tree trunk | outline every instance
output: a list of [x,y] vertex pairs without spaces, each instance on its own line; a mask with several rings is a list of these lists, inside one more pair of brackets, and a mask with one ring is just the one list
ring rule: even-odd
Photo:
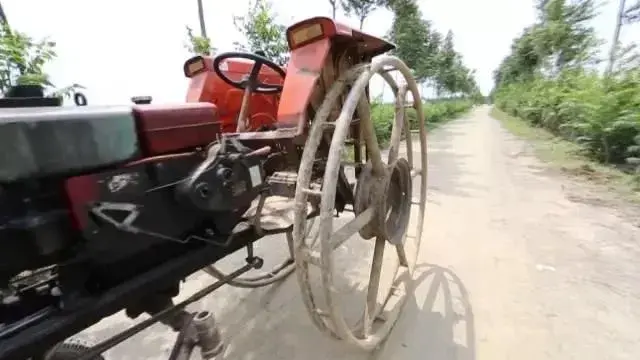
[[612,72],[615,60],[622,23],[622,19],[624,16],[626,4],[625,6],[625,0],[620,0],[618,14],[616,20],[616,25],[612,42],[609,54],[609,57],[607,67],[605,73],[608,76]]
[[4,24],[4,25],[8,26],[8,22],[6,16],[6,15],[2,6],[0,2],[0,24]]
[[202,0],[197,0],[198,8],[199,21],[200,23],[201,36],[206,38],[207,37],[206,33],[206,29],[204,17],[203,6]]

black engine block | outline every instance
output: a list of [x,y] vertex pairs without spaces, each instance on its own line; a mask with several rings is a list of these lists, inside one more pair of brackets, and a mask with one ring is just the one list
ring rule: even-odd
[[[163,302],[178,294],[178,281],[191,273],[247,245],[247,239],[230,240],[229,236],[253,201],[267,188],[261,156],[237,144],[226,144],[225,149],[210,157],[203,151],[138,161],[110,170],[64,179],[40,179],[38,185],[12,184],[10,194],[3,190],[2,195],[13,205],[1,209],[0,246],[0,274],[2,278],[0,289],[0,359],[4,359],[3,348],[14,337],[19,344],[24,338],[21,333],[26,326],[40,323],[61,340],[91,323],[125,307],[133,316],[147,310],[145,304]],[[136,278],[182,260],[196,255],[200,259],[182,264],[184,270],[156,278],[153,286],[140,293],[128,292],[125,298],[111,298],[123,307],[110,306],[83,317],[78,311],[87,309],[87,304],[104,302],[107,294]],[[38,268],[52,270],[37,279],[38,286],[24,285],[24,270],[32,271]],[[58,329],[62,322],[46,323],[60,314],[68,314],[77,326],[66,325]],[[43,339],[43,347],[51,341]]]

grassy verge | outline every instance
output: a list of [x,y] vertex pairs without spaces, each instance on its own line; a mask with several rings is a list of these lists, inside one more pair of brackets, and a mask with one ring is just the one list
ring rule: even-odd
[[494,107],[491,111],[490,115],[501,122],[506,129],[515,135],[528,140],[533,146],[537,156],[554,167],[568,174],[605,187],[628,200],[640,204],[640,176],[626,173],[614,167],[601,164],[589,159],[581,154],[583,150],[579,145],[555,136],[543,128],[533,127],[525,121],[519,118],[511,116]]
[[[423,104],[423,113],[425,117],[428,131],[440,125],[456,118],[469,111],[473,105],[472,101],[468,100],[438,100]],[[395,111],[395,106],[392,104],[374,103],[372,106],[371,116],[378,141],[384,146],[390,138]],[[410,124],[411,130],[418,130],[418,124],[415,110],[411,108],[406,111],[406,116]]]
[[[473,105],[470,101],[462,100],[447,100],[423,105],[423,109],[425,117],[427,131],[432,130],[450,121],[465,115],[471,111]],[[395,109],[393,104],[376,104],[373,106],[372,119],[377,138],[381,148],[386,148],[391,134],[391,128],[394,117]],[[406,116],[408,117],[411,127],[411,132],[418,132],[415,109],[408,109]],[[353,146],[347,146],[343,152],[342,158],[347,161],[354,161],[354,153]]]

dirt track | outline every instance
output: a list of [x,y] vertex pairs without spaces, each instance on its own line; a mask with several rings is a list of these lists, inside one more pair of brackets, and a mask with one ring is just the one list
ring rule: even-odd
[[[509,134],[488,116],[488,108],[484,107],[433,132],[429,138],[429,200],[426,232],[416,276],[418,285],[415,296],[409,299],[402,316],[383,350],[371,355],[363,354],[329,339],[314,328],[303,307],[294,276],[280,286],[252,291],[226,287],[198,304],[197,308],[215,310],[230,346],[224,359],[302,359],[306,360],[327,359],[443,359],[519,359],[637,359],[640,351],[640,230],[637,217],[634,223],[617,216],[617,210],[575,200],[593,197],[585,190],[549,170],[529,154],[527,146]],[[160,325],[108,352],[109,359],[162,359],[171,348],[174,335]],[[105,320],[81,336],[90,339],[102,338],[131,323],[119,315]],[[199,274],[184,285],[188,293],[210,278]],[[260,254],[270,258],[278,254]]]

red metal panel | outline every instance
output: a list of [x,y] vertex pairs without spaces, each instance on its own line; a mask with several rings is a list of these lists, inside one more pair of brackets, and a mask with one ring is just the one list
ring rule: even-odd
[[280,104],[278,109],[277,124],[278,128],[292,128],[296,127],[300,130],[306,119],[306,111],[310,97],[314,91],[330,49],[330,40],[326,38],[319,41],[310,43],[292,51],[290,60],[287,69],[287,77],[285,78],[284,85],[280,100]]
[[82,176],[72,177],[65,180],[64,185],[66,196],[71,213],[72,221],[77,230],[82,230],[86,228],[88,224],[88,204],[89,204],[98,200],[98,179],[93,175],[86,175]]
[[140,139],[145,156],[153,156],[190,149],[206,145],[215,140],[220,131],[220,125],[216,106],[209,103],[188,103],[176,105],[142,105],[134,107],[134,115],[136,119]]
[[290,48],[303,47],[310,43],[317,41],[319,39],[310,39],[306,42],[302,42],[298,44],[294,44],[291,36],[294,32],[312,24],[320,24],[322,28],[323,37],[328,38],[353,38],[353,40],[358,42],[358,47],[361,54],[371,57],[384,53],[395,48],[395,45],[382,39],[352,28],[346,25],[335,22],[333,19],[325,17],[316,17],[307,19],[292,25],[287,30],[287,38]]

